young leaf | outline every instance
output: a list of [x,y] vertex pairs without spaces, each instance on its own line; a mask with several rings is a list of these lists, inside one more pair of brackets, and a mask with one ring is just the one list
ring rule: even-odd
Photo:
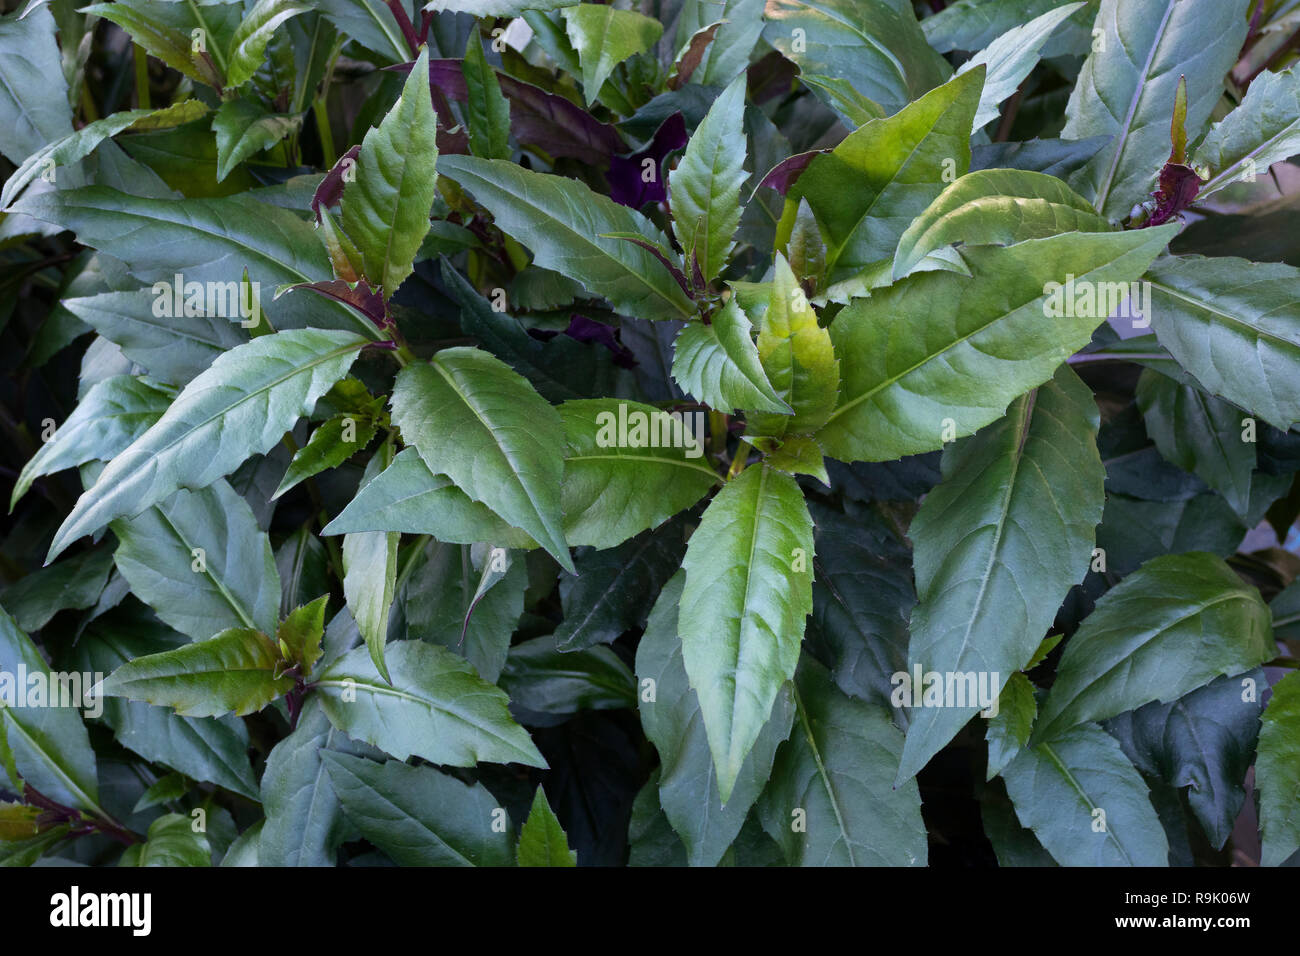
[[605,236],[616,233],[636,233],[666,247],[669,242],[657,228],[638,213],[590,190],[586,185],[576,180],[530,171],[503,161],[446,155],[439,164],[438,173],[456,182],[491,212],[499,229],[533,250],[535,264],[572,278],[594,293],[605,297],[618,312],[646,319],[683,319],[695,314],[694,304],[655,255],[636,244]]
[[836,354],[858,357],[845,365],[839,404],[817,436],[827,454],[845,461],[881,461],[941,448],[945,420],[953,423],[947,437],[961,437],[1001,418],[1009,401],[1047,380],[1067,357],[1084,346],[1106,315],[1094,307],[1087,316],[1053,318],[1047,299],[1052,284],[1069,274],[1089,283],[1126,283],[1137,279],[1174,234],[1166,226],[1132,233],[1072,233],[1000,247],[971,247],[962,253],[973,274],[970,278],[943,271],[918,273],[854,302],[837,316],[830,330]]
[[513,861],[509,833],[494,826],[498,801],[482,784],[466,784],[429,766],[410,767],[394,759],[381,763],[324,750],[321,756],[346,817],[364,837],[402,866],[508,866]]
[[744,78],[737,78],[716,99],[690,139],[683,158],[669,176],[669,193],[674,233],[686,256],[696,255],[706,283],[715,279],[725,266],[734,244],[733,236],[741,218],[740,189],[748,177],[743,168],[747,146],[742,123],[746,88]]
[[410,365],[399,374],[392,395],[392,418],[407,442],[415,446],[432,472],[446,475],[473,500],[483,502],[505,521],[531,535],[568,570],[573,571],[563,528],[560,488],[563,472],[563,432],[559,414],[522,377],[492,355],[476,348],[460,347],[439,351],[429,362]]
[[901,736],[882,708],[847,696],[834,686],[825,669],[807,658],[801,665],[794,692],[797,715],[793,733],[778,751],[770,785],[761,798],[758,811],[764,828],[780,845],[788,862],[801,866],[919,866],[927,863],[927,844],[917,784],[912,780],[895,790],[892,777],[901,751]]
[[222,182],[243,161],[275,145],[301,128],[301,117],[281,115],[268,112],[259,105],[248,100],[237,99],[224,102],[214,116],[213,125],[217,146],[217,181]]
[[211,865],[211,851],[207,833],[194,830],[192,819],[187,815],[171,813],[159,817],[150,824],[144,843],[130,846],[119,862],[118,866],[161,867],[205,867]]
[[[918,604],[912,613],[908,672],[976,674],[1003,683],[1029,662],[1070,588],[1085,575],[1103,509],[1105,472],[1094,441],[1100,418],[1092,393],[1069,368],[1061,368],[1050,382],[1016,400],[1004,418],[944,452],[942,481],[926,498],[907,532],[913,542]],[[946,699],[941,707],[918,706],[923,688],[915,686],[900,779],[908,779],[950,740],[982,705],[968,696],[961,707]]]
[[320,659],[322,652],[321,642],[324,632],[324,615],[329,596],[323,595],[310,603],[297,607],[289,613],[276,631],[277,643],[286,662],[299,665],[301,674],[305,677],[311,674],[315,663]]
[[367,447],[376,432],[375,419],[352,412],[341,412],[317,426],[308,442],[296,452],[279,485],[271,497],[275,500],[307,478],[336,467]]
[[663,26],[659,21],[635,12],[595,3],[581,3],[561,9],[567,35],[578,57],[582,72],[582,81],[588,107],[598,99],[603,85],[615,67],[632,56],[650,50],[662,35]]
[[136,515],[182,488],[202,488],[233,471],[249,456],[268,452],[301,415],[310,413],[317,399],[346,374],[365,340],[354,333],[311,329],[287,331],[257,338],[219,357],[212,366],[188,384],[160,420],[109,463],[94,486],[84,493],[57,533],[50,550],[51,560],[81,535],[93,533],[115,518]]
[[1264,71],[1252,81],[1239,106],[1212,127],[1196,150],[1191,165],[1207,170],[1211,177],[1199,190],[1198,196],[1200,200],[1235,182],[1250,181],[1278,162],[1300,153],[1300,72],[1289,69],[1280,73]]
[[1274,656],[1270,613],[1255,587],[1244,584],[1223,561],[1202,551],[1154,558],[1107,592],[1068,643],[1034,731],[1034,741],[1047,740],[1080,723],[1108,718],[1156,700],[1170,702],[1222,675],[1241,674]]
[[1263,846],[1261,863],[1266,866],[1280,866],[1300,848],[1300,678],[1293,672],[1276,684],[1262,718],[1256,765],[1256,782],[1260,795],[1259,811]]
[[1109,135],[1113,140],[1071,178],[1071,184],[1111,220],[1122,219],[1155,188],[1157,177],[1169,154],[1169,118],[1179,80],[1186,75],[1188,103],[1186,130],[1193,141],[1200,135],[1222,93],[1224,76],[1238,59],[1246,33],[1248,0],[1226,0],[1207,8],[1174,0],[1103,0],[1096,22],[1100,33],[1074,87],[1066,110],[1067,122],[1061,135],[1068,140]]
[[330,722],[350,736],[379,747],[400,761],[417,755],[431,762],[451,766],[474,766],[481,761],[545,767],[546,763],[527,734],[509,715],[506,694],[481,679],[468,662],[441,647],[418,641],[398,641],[388,644],[385,655],[392,680],[387,682],[376,672],[367,647],[355,648],[336,661],[314,683]]
[[220,90],[223,84],[221,71],[212,57],[205,52],[195,52],[191,39],[182,29],[167,22],[162,18],[154,18],[144,5],[121,2],[91,4],[82,8],[80,12],[99,16],[116,24],[129,34],[134,41],[168,66],[180,72],[188,78]]
[[733,297],[708,323],[687,323],[675,341],[672,376],[682,389],[713,409],[730,414],[741,409],[747,409],[777,413],[793,411],[776,393],[768,379],[752,336],[752,325]]
[[238,88],[250,80],[263,64],[267,47],[278,27],[289,19],[312,9],[312,4],[298,0],[259,0],[256,4],[245,14],[231,41],[226,72],[226,79],[228,88]]
[[550,807],[541,786],[536,791],[529,815],[521,830],[516,850],[517,864],[522,867],[576,867],[577,853],[569,849],[567,838],[559,821]]
[[474,155],[487,159],[509,159],[510,107],[500,88],[495,71],[488,63],[477,31],[471,30],[467,43],[462,70],[467,90],[467,110],[470,148]]
[[294,678],[282,675],[285,664],[274,642],[264,634],[251,628],[231,628],[205,640],[127,661],[99,685],[99,693],[173,708],[181,716],[203,717],[232,713],[239,717],[257,711],[294,688]]
[[1013,758],[1027,745],[1037,711],[1033,684],[1021,672],[1014,672],[1005,683],[999,695],[998,713],[989,719],[986,734],[988,749],[986,780],[991,780],[1000,773]]
[[729,799],[745,760],[768,719],[783,683],[794,676],[806,619],[812,608],[812,523],[795,479],[760,464],[744,471],[715,496],[689,543],[683,567],[686,573],[679,618],[683,657],[690,684],[698,696],[723,802]]

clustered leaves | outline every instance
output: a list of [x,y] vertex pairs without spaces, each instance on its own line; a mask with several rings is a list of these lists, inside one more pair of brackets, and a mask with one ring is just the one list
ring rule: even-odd
[[1299,18],[1292,0],[682,0],[607,4],[569,0],[206,0],[202,3],[29,1],[0,18],[0,252],[11,520],[0,557],[0,861],[152,865],[1170,865],[1296,862],[1300,838],[1300,572],[1295,529],[1300,503],[1300,279],[1291,239],[1300,146]]

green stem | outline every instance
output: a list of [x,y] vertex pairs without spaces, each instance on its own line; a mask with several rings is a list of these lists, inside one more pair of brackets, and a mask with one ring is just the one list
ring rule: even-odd
[[337,155],[331,129],[326,102],[327,91],[313,101],[313,112],[316,122],[317,130],[321,148],[324,168],[328,169],[333,167],[337,160]]
[[151,109],[151,101],[148,70],[147,54],[143,48],[138,45],[134,45],[135,82],[137,97],[137,106],[141,109]]

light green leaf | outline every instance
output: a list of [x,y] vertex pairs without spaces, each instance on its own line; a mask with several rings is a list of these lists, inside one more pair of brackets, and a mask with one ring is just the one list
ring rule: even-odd
[[[937,13],[924,19],[921,25],[929,44],[939,53],[948,53],[956,50],[969,51],[980,50],[1011,29],[1064,4],[1070,0],[956,0]],[[1076,24],[1086,23],[1086,27],[1091,27],[1099,0],[1089,0],[1089,9],[1073,17]],[[1049,47],[1046,56],[1056,56],[1065,51]],[[1080,31],[1086,36],[1088,30],[1084,28]]]
[[214,117],[213,124],[217,148],[217,182],[223,182],[233,169],[245,160],[271,147],[299,129],[302,122],[302,116],[290,116],[270,113],[254,102],[242,99],[224,101]]
[[229,88],[238,88],[251,79],[261,67],[265,59],[267,47],[278,27],[291,18],[313,9],[313,4],[296,0],[259,0],[256,4],[246,13],[235,32],[231,42],[226,70],[226,80]]
[[275,643],[262,632],[249,628],[231,628],[203,641],[134,659],[122,665],[101,683],[99,693],[173,708],[180,716],[205,717],[230,713],[241,716],[257,711],[294,688],[294,678],[280,675],[285,667]]
[[190,815],[172,813],[161,816],[150,824],[144,844],[130,847],[119,862],[119,866],[162,867],[206,867],[211,865],[211,852],[207,833],[194,831]]
[[1227,403],[1206,394],[1196,387],[1182,384],[1149,368],[1142,372],[1137,385],[1136,394],[1145,429],[1165,459],[1188,472],[1194,473],[1222,495],[1238,515],[1246,515],[1250,506],[1251,477],[1257,463],[1254,444],[1243,440],[1243,417],[1241,412]]
[[[800,667],[794,695],[797,712],[793,733],[778,751],[769,786],[760,799],[759,812],[763,827],[781,846],[788,861],[799,866],[924,866],[927,861],[927,842],[918,787],[914,780],[894,789],[893,780],[903,738],[884,709],[843,694],[817,662],[805,658]],[[804,829],[793,826],[799,809]]]
[[978,110],[973,123],[973,132],[979,130],[998,116],[1000,104],[1013,94],[1038,63],[1041,50],[1057,27],[1066,19],[1086,4],[1079,2],[1058,7],[1002,34],[964,63],[958,70],[958,74],[964,73],[982,64],[987,66],[987,75]]
[[635,12],[595,3],[581,3],[561,9],[568,38],[578,56],[581,68],[583,88],[589,106],[596,101],[606,80],[616,66],[634,55],[649,51],[663,34],[663,26],[659,21]]
[[637,650],[636,668],[639,681],[654,680],[654,700],[641,698],[638,705],[643,728],[659,754],[658,797],[664,812],[685,846],[689,865],[715,866],[738,835],[753,804],[768,783],[777,747],[789,734],[794,715],[794,705],[788,684],[778,693],[772,714],[745,760],[729,798],[723,804],[697,696],[688,683],[678,632],[678,607],[686,574],[679,571],[664,588],[654,607]]
[[346,817],[366,839],[385,852],[400,866],[509,866],[513,861],[510,834],[495,827],[498,800],[480,783],[468,784],[428,766],[410,767],[394,759],[381,763],[323,750],[322,758]]
[[737,78],[716,99],[688,142],[684,155],[669,177],[669,195],[674,233],[688,263],[695,255],[705,281],[710,282],[721,273],[734,246],[733,236],[741,218],[740,189],[749,176],[743,169],[748,147],[743,127],[746,86],[744,78]]
[[1086,343],[1108,313],[1094,308],[1090,317],[1052,317],[1049,283],[1064,281],[1068,273],[1087,283],[1126,283],[1137,280],[1179,227],[1175,225],[1127,233],[1072,233],[1000,247],[970,247],[962,253],[972,272],[970,279],[947,271],[916,273],[843,309],[830,328],[836,354],[856,357],[844,364],[840,403],[817,436],[827,454],[844,461],[889,460],[942,447],[945,420],[951,420],[949,438],[965,436],[1003,416],[1010,400],[1049,379],[1057,367]]
[[686,45],[690,37],[714,23],[720,23],[699,64],[691,76],[691,82],[708,86],[724,87],[748,66],[751,55],[763,28],[764,0],[684,0],[677,24],[676,46],[680,49]]
[[679,630],[686,670],[699,701],[723,801],[729,799],[745,759],[770,716],[781,686],[794,676],[807,617],[812,612],[812,522],[799,487],[792,477],[757,464],[727,484],[710,504],[689,543],[683,567],[687,575],[680,606]]
[[883,118],[886,114],[884,109],[878,104],[857,92],[849,81],[843,78],[813,74],[801,73],[798,80],[810,89],[837,114],[851,131],[874,119]]
[[471,29],[467,42],[462,70],[467,90],[467,119],[470,148],[473,154],[482,158],[509,160],[511,153],[508,140],[510,131],[510,106],[500,89],[495,70],[488,64],[478,32]]
[[522,867],[576,867],[577,853],[569,849],[567,838],[559,821],[550,807],[541,785],[536,791],[529,815],[521,830],[516,851],[517,864]]
[[[397,563],[400,532],[358,532],[344,536],[342,551],[344,570],[343,588],[346,602],[379,673],[386,680],[390,680],[384,657],[384,649],[388,636],[390,612],[397,586]],[[362,479],[363,483],[370,481],[390,464],[393,458],[393,446],[386,442],[369,462]]]
[[279,485],[271,497],[275,500],[305,479],[341,465],[356,453],[366,448],[376,432],[376,424],[372,418],[353,412],[341,412],[317,426],[308,442],[296,452]]
[[800,201],[806,198],[821,228],[827,246],[826,261],[829,278],[833,281],[852,276],[873,263],[893,255],[899,238],[917,216],[921,215],[953,177],[965,174],[970,164],[970,131],[985,73],[976,68],[919,98],[894,116],[868,122],[847,137],[830,152],[815,157],[787,194],[785,208],[777,232],[777,248],[784,247],[792,230]]
[[563,429],[559,415],[524,378],[493,356],[477,348],[459,347],[440,351],[427,363],[410,364],[399,373],[392,395],[392,421],[401,429],[404,441],[416,447],[432,473],[448,475],[474,501],[481,501],[507,522],[531,535],[568,570],[573,571],[563,528],[560,487],[563,474]]
[[311,602],[294,608],[280,624],[276,632],[277,643],[286,662],[290,665],[299,664],[301,676],[305,678],[311,674],[314,666],[322,655],[322,640],[324,633],[324,617],[329,595],[325,594]]
[[[95,755],[78,709],[91,688],[81,688],[82,698],[75,697],[75,687],[52,679],[49,668],[36,648],[4,609],[0,608],[0,695],[0,752],[25,782],[58,803],[100,815]],[[32,678],[39,676],[46,689],[42,699],[35,698]],[[29,678],[23,686],[15,686],[21,669]]]
[[398,641],[388,644],[385,656],[392,678],[391,685],[378,675],[366,647],[354,648],[329,667],[316,682],[316,691],[331,722],[350,736],[373,745],[402,761],[414,755],[447,766],[475,766],[480,760],[545,768],[546,763],[527,734],[508,714],[506,693],[482,680],[468,662],[444,648],[419,641]]
[[890,0],[769,0],[764,10],[764,40],[798,65],[802,73],[823,74],[848,80],[858,92],[893,113],[945,81],[951,72],[946,62],[928,46],[910,5]]
[[1167,866],[1168,848],[1166,834],[1151,804],[1147,786],[1114,739],[1095,724],[1083,724],[1054,739],[1021,751],[1001,772],[1020,823],[1029,828],[1057,862],[1064,866]]
[[133,518],[115,520],[110,526],[120,542],[114,559],[135,596],[153,608],[163,622],[199,642],[231,628],[249,628],[272,634],[279,616],[281,584],[267,534],[261,530],[249,505],[222,479],[208,487],[194,491],[180,490]]
[[1300,296],[1300,269],[1279,263],[1258,263],[1236,258],[1205,258],[1198,256],[1171,256],[1156,260],[1145,278],[1152,286],[1152,324],[1162,346],[1209,391],[1286,430],[1300,419]]
[[1037,711],[1033,685],[1021,672],[1014,672],[1003,686],[998,700],[998,713],[989,719],[986,731],[986,738],[988,747],[986,780],[991,780],[1000,773],[1013,758],[1027,745]]
[[434,475],[414,447],[399,452],[387,469],[360,488],[356,496],[322,532],[328,535],[373,531],[388,531],[430,535],[441,542],[460,544],[491,541],[508,548],[531,548],[537,545],[526,533],[511,527],[481,503],[472,500],[445,475]]
[[367,131],[358,156],[354,180],[345,187],[341,202],[341,227],[360,252],[365,276],[390,299],[412,270],[415,257],[430,227],[429,216],[436,193],[437,150],[436,125],[428,79],[428,50],[426,46],[408,74],[401,96],[379,125]]
[[1269,611],[1256,589],[1246,584],[1220,559],[1203,551],[1155,557],[1106,593],[1068,642],[1034,732],[1034,741],[1045,740],[1086,721],[1106,719],[1155,700],[1172,701],[1220,676],[1242,673],[1275,656]]
[[1094,212],[1091,205],[1057,178],[1036,172],[993,168],[966,174],[947,187],[901,236],[893,262],[893,277],[896,281],[916,269],[929,254],[957,242],[967,245],[996,244],[1002,245],[1069,232],[1108,232],[1113,228],[1108,221]]
[[[908,673],[967,674],[993,694],[1030,660],[1070,588],[1081,581],[1087,570],[1105,500],[1105,470],[1095,444],[1100,415],[1091,391],[1071,369],[1062,367],[1051,381],[1015,400],[1004,418],[949,448],[943,458],[943,481],[926,496],[910,527],[918,600],[911,616]],[[899,776],[905,780],[920,770],[985,705],[963,688],[961,705],[946,699],[943,706],[922,706],[924,687],[911,687],[910,723]]]
[[1259,807],[1263,849],[1261,862],[1265,866],[1280,866],[1300,848],[1300,675],[1291,673],[1273,687],[1272,696],[1263,714],[1256,763],[1256,786],[1259,791]]
[[1225,75],[1238,59],[1246,35],[1249,0],[1227,0],[1208,6],[1175,0],[1102,0],[1096,24],[1102,32],[1085,62],[1066,109],[1067,121],[1061,136],[1074,140],[1107,135],[1113,140],[1071,178],[1071,184],[1112,221],[1124,218],[1155,189],[1159,172],[1170,154],[1170,123],[1179,79],[1187,77],[1187,134],[1194,142],[1200,135],[1222,94]]
[[345,375],[366,340],[354,333],[311,329],[290,331],[259,337],[218,357],[208,369],[190,382],[160,420],[109,463],[94,486],[84,493],[56,535],[49,554],[51,559],[77,538],[96,531],[115,518],[136,515],[182,488],[200,489],[235,470],[247,457],[268,452],[301,415],[310,413],[317,399]]
[[594,294],[605,297],[620,313],[647,319],[682,319],[694,315],[697,309],[666,268],[652,253],[634,243],[605,236],[614,233],[634,233],[667,248],[668,238],[640,214],[597,193],[577,180],[530,171],[508,162],[455,155],[441,158],[438,173],[453,180],[491,212],[498,228],[534,251],[535,264],[576,280]]
[[36,478],[95,460],[108,460],[114,457],[154,424],[167,408],[172,396],[166,391],[141,378],[118,374],[99,382],[90,388],[69,417],[39,449],[24,467],[15,484],[10,503],[10,511]]
[[[612,399],[573,400],[559,405],[566,441],[562,500],[566,535],[570,543],[608,549],[662,522],[699,501],[720,480],[703,456],[702,438],[699,446],[689,428],[703,419],[684,419],[681,438],[689,438],[692,447],[668,447],[666,443],[650,444],[648,434],[676,436],[679,429],[665,425],[661,410],[643,404]],[[649,423],[638,432],[632,431],[639,415]],[[620,433],[630,441],[620,441]]]
[[1195,152],[1191,165],[1207,170],[1210,176],[1197,195],[1198,201],[1237,181],[1252,181],[1276,163],[1300,153],[1300,72],[1290,69],[1278,74],[1265,70],[1254,79],[1239,106],[1211,128]]
[[765,373],[752,334],[751,322],[733,298],[713,316],[710,324],[692,323],[685,325],[675,341],[672,368],[673,378],[682,389],[711,408],[730,414],[743,408],[778,413],[790,410],[788,405],[778,397]]
[[121,2],[93,4],[80,8],[80,12],[101,17],[114,23],[127,32],[136,43],[165,64],[193,80],[220,90],[223,86],[222,71],[213,57],[206,52],[195,52],[190,36],[164,18],[156,18],[135,5]]

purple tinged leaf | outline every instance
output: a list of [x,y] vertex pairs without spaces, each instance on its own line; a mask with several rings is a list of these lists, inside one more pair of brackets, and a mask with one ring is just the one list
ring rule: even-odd
[[766,187],[774,189],[784,197],[813,159],[819,155],[830,150],[812,150],[807,152],[796,154],[780,162],[765,175],[754,191]]
[[318,225],[321,220],[320,210],[322,206],[329,208],[338,205],[342,196],[344,185],[344,175],[348,169],[354,167],[361,148],[360,143],[352,147],[340,157],[315,190],[310,204]]
[[[612,156],[607,177],[610,189],[610,198],[623,205],[638,209],[649,202],[662,202],[667,200],[663,164],[669,154],[686,146],[688,138],[683,114],[679,111],[663,121],[645,148],[626,157]],[[646,182],[643,173],[646,159],[654,160],[656,174],[652,181]]]
[[602,238],[613,238],[631,242],[647,250],[664,265],[685,293],[694,298],[685,274],[666,249],[658,243],[633,233],[601,233]]
[[290,289],[308,289],[318,294],[350,306],[372,321],[379,329],[387,329],[392,323],[382,294],[370,288],[364,278],[353,285],[341,279],[335,279],[292,285]]
[[[579,342],[593,344],[602,346],[612,353],[615,364],[623,368],[630,369],[636,367],[638,363],[632,351],[619,341],[617,329],[574,312],[568,327],[562,333]],[[561,333],[551,330],[529,329],[529,334],[542,341],[547,341]]]

